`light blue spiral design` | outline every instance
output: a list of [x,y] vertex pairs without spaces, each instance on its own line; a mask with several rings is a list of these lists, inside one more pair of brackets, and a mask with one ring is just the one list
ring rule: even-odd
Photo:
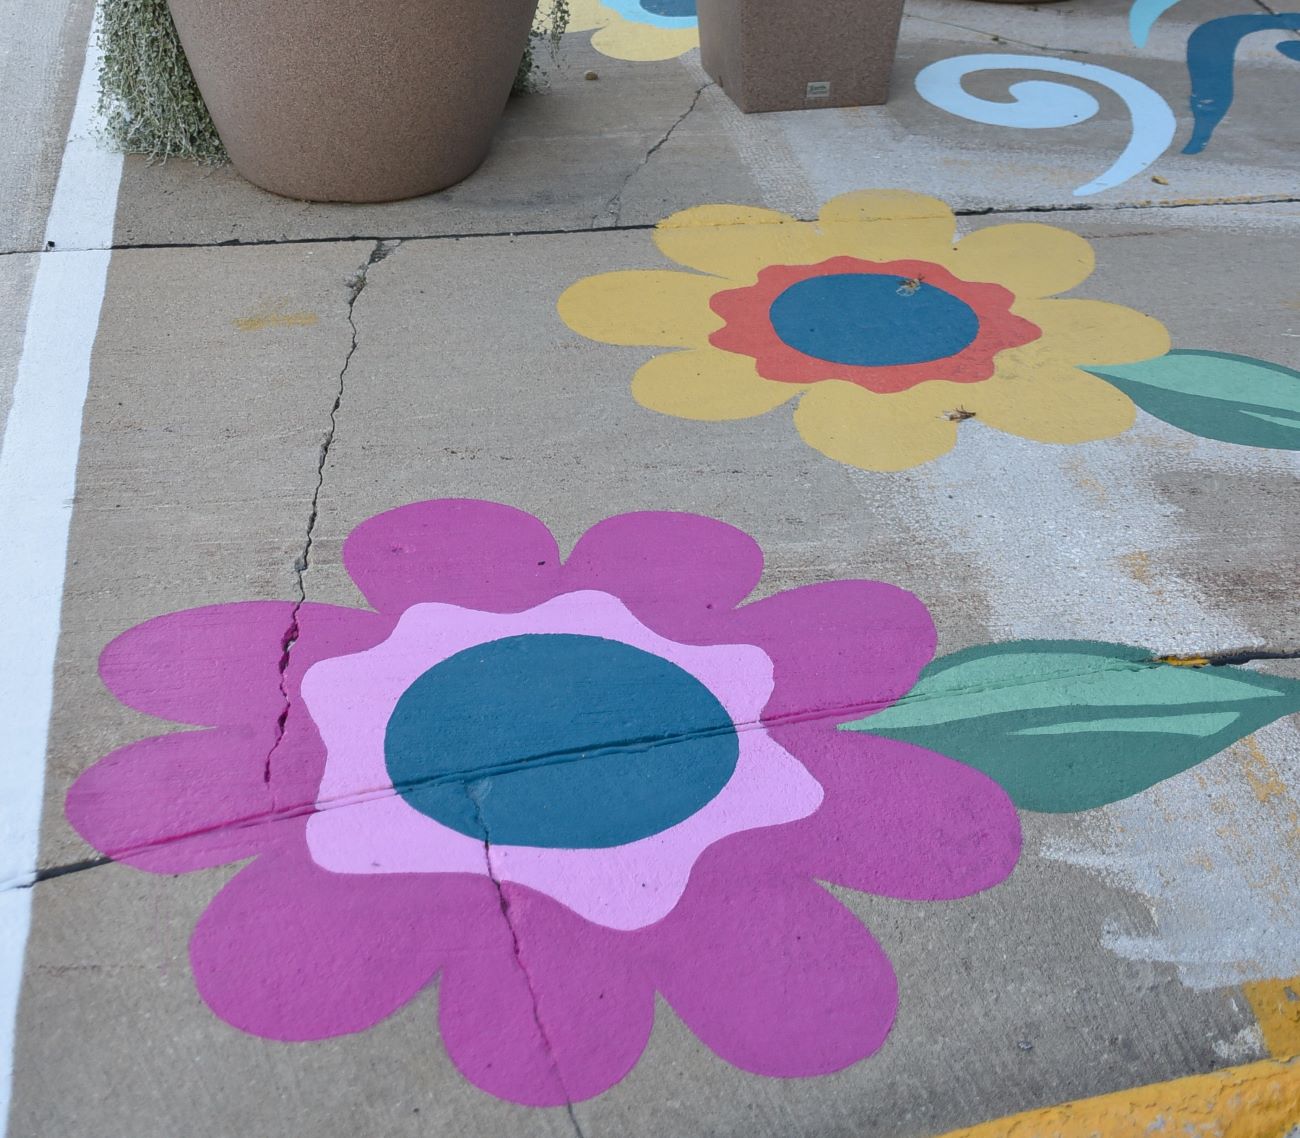
[[1176,4],[1179,0],[1135,0],[1129,12],[1129,25],[1132,42],[1140,48],[1145,46],[1152,27],[1161,15]]
[[930,103],[960,117],[985,124],[1026,129],[1059,128],[1090,120],[1101,108],[1096,99],[1087,92],[1062,83],[1031,80],[1010,85],[1011,102],[991,101],[973,96],[963,89],[962,81],[967,74],[991,70],[1026,70],[1051,72],[1094,82],[1116,93],[1128,107],[1132,120],[1131,139],[1114,164],[1098,177],[1073,191],[1073,196],[1086,196],[1116,187],[1151,165],[1171,144],[1177,127],[1175,116],[1164,98],[1145,84],[1125,74],[1098,65],[1038,56],[990,53],[949,58],[925,67],[916,77],[917,92]]

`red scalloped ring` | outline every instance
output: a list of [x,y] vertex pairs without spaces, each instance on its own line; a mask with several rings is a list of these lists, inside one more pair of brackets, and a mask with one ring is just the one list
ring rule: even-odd
[[[1000,284],[962,281],[937,263],[915,260],[876,262],[841,255],[814,265],[769,265],[760,271],[756,284],[717,293],[710,300],[711,309],[727,322],[710,336],[710,344],[719,349],[754,358],[758,374],[767,380],[803,384],[833,379],[851,382],[878,393],[897,393],[929,380],[971,383],[986,380],[994,374],[996,353],[1037,340],[1042,334],[1038,326],[1010,312],[1016,296]],[[773,303],[785,290],[804,279],[849,273],[897,276],[943,289],[969,306],[979,318],[979,332],[964,350],[944,358],[920,363],[872,367],[830,362],[801,352],[780,340],[769,315]]]

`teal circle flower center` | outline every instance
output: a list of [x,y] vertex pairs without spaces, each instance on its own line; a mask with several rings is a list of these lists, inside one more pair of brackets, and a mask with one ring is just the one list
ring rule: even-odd
[[735,770],[740,747],[733,721],[713,693],[685,669],[652,653],[617,641],[575,634],[530,634],[499,639],[460,652],[426,670],[401,695],[385,729],[385,761],[395,791],[413,808],[458,832],[488,843],[553,848],[609,848],[657,834],[695,814],[721,791]]
[[974,342],[979,332],[979,316],[966,302],[941,288],[893,274],[844,273],[810,277],[787,287],[771,304],[769,316],[777,336],[788,346],[811,357],[839,364],[866,367],[902,366],[929,362],[954,356]]

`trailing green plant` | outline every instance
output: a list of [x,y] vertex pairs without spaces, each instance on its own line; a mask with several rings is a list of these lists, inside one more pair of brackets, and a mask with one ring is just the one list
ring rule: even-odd
[[[166,0],[100,0],[101,90],[99,108],[109,140],[122,152],[140,154],[155,162],[176,156],[215,166],[229,159],[194,79],[174,25]],[[542,0],[514,85],[515,93],[538,90],[539,50],[545,44],[553,62],[569,21],[568,0]]]
[[555,62],[558,58],[559,48],[570,18],[568,0],[541,0],[527,46],[514,82],[512,93],[517,94],[533,92],[539,89],[537,49],[544,44],[548,47],[551,61]]
[[101,0],[99,40],[103,55],[99,109],[110,141],[123,152],[142,154],[155,162],[179,156],[207,164],[221,164],[229,159],[193,77],[165,0]]

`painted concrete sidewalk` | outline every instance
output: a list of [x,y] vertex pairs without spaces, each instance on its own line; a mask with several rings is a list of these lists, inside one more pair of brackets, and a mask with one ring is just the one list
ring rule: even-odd
[[19,740],[4,760],[2,984],[9,1138],[211,1135],[865,1135],[1285,1134],[1300,1123],[1300,927],[1296,877],[1300,783],[1300,611],[1295,600],[1300,432],[1296,32],[1286,18],[1242,0],[1187,0],[1167,10],[1074,0],[1040,9],[933,0],[909,4],[888,106],[744,118],[704,76],[682,19],[622,0],[581,4],[550,91],[513,104],[485,170],[445,195],[383,207],[330,207],[272,199],[225,171],[100,156],[74,108],[89,6],[50,12],[0,82],[25,97],[0,276],[12,334],[0,352],[7,421],[0,471],[7,629],[4,713]]

